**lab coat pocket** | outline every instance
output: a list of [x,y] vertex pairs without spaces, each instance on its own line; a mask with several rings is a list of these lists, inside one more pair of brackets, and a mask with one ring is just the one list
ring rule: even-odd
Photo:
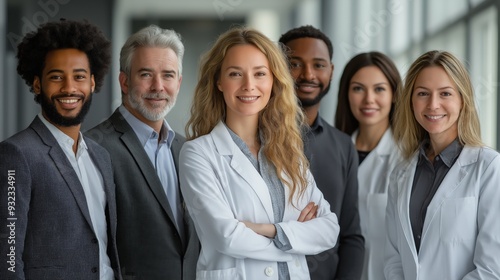
[[444,242],[449,243],[470,244],[475,239],[477,232],[477,197],[463,197],[461,198],[455,198],[445,199],[442,205],[441,210],[440,233],[441,238]]
[[244,279],[238,275],[237,270],[236,268],[228,268],[230,269],[212,270],[201,270],[197,271],[196,279],[199,280],[239,280]]

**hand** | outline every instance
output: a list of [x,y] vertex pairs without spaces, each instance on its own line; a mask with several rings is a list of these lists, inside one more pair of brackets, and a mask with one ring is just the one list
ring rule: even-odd
[[309,202],[303,210],[302,210],[298,219],[299,222],[305,222],[313,219],[316,218],[318,207],[314,202]]

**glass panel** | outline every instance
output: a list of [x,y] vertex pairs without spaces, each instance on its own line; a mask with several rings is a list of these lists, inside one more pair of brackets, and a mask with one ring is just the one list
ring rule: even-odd
[[421,21],[421,15],[415,14],[411,11],[410,7],[411,3],[408,1],[399,0],[397,1],[389,1],[388,5],[388,9],[389,13],[392,17],[390,29],[390,43],[389,48],[391,53],[401,53],[405,49],[409,47],[410,41],[409,27],[410,21],[412,17],[416,17]]
[[428,22],[427,29],[430,33],[433,33],[441,28],[448,23],[463,15],[467,12],[468,5],[467,0],[444,0],[436,1],[432,0],[427,0],[427,9],[426,13]]
[[498,36],[497,11],[495,7],[492,7],[477,15],[471,21],[471,43],[471,56],[470,67],[472,82],[474,87],[479,116],[481,124],[482,139],[489,146],[496,148],[497,138],[497,106],[498,82],[497,78],[498,60]]
[[465,42],[466,38],[466,32],[465,23],[460,23],[445,33],[436,34],[427,42],[425,51],[432,50],[444,50],[448,51],[452,53],[460,59],[464,61],[466,57],[466,46]]
[[412,40],[414,41],[418,41],[422,40],[424,34],[423,23],[422,24],[424,13],[423,15],[423,10],[424,0],[413,0],[415,1],[410,1],[410,6],[412,7],[408,10],[411,14],[412,22]]
[[473,7],[474,7],[482,3],[483,2],[485,1],[483,0],[470,0],[471,3]]

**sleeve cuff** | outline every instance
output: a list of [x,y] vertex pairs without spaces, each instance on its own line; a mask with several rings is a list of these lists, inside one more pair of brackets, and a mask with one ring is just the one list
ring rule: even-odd
[[276,235],[274,239],[273,240],[274,243],[277,248],[283,251],[287,251],[291,249],[292,249],[292,247],[290,243],[288,238],[283,230],[279,224],[275,224],[276,230]]

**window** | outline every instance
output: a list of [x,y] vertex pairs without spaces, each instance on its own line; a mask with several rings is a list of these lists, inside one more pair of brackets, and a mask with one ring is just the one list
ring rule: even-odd
[[473,17],[471,21],[471,52],[470,69],[472,81],[474,87],[476,100],[481,126],[482,139],[488,145],[497,149],[497,107],[498,103],[497,98],[499,84],[497,79],[498,59],[498,47],[497,12],[496,7],[491,7]]

